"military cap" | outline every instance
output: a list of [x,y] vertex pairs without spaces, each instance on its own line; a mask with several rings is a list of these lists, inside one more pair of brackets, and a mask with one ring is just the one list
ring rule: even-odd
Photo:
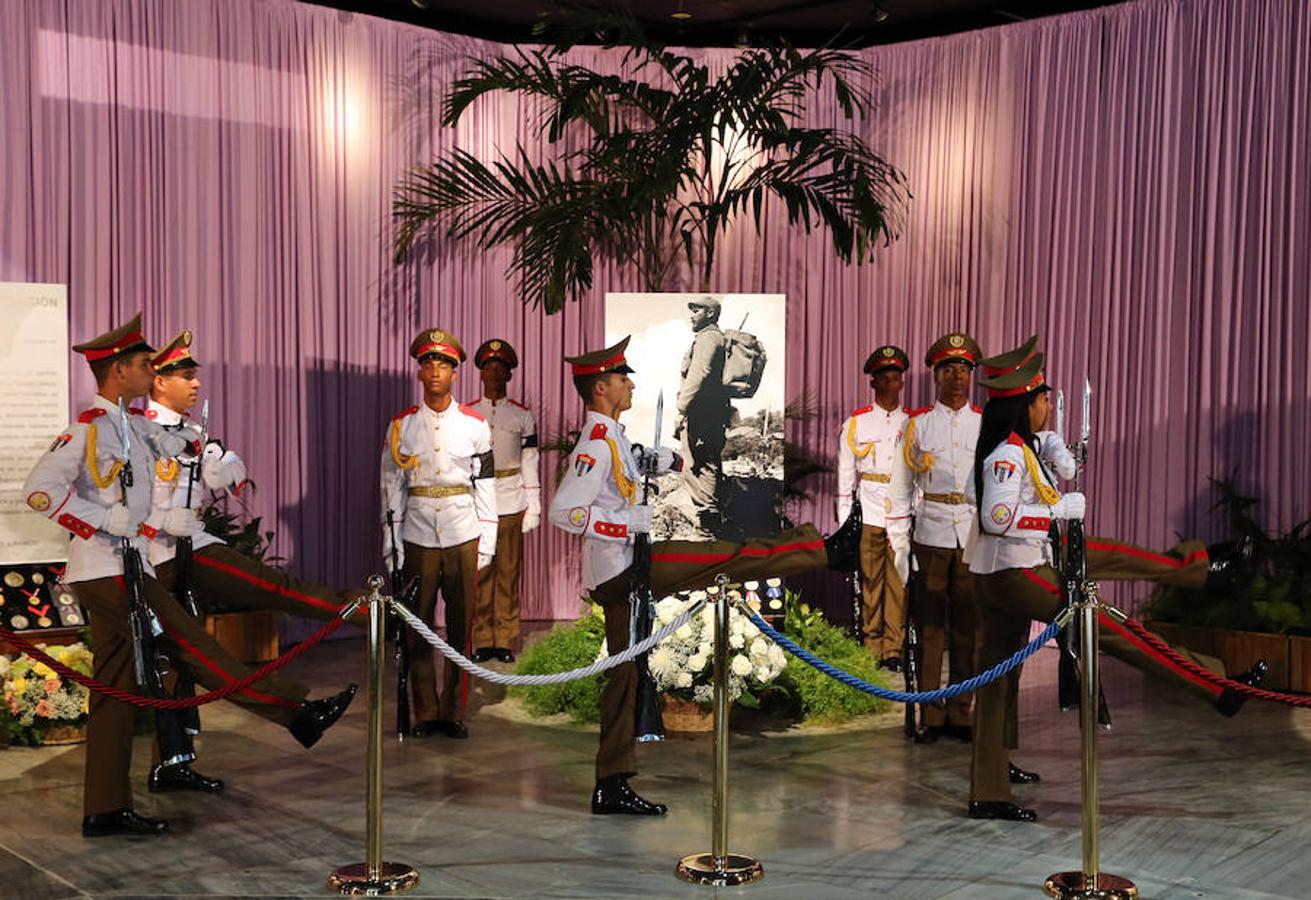
[[161,374],[185,367],[196,367],[200,365],[191,352],[192,334],[191,330],[183,330],[166,345],[153,355],[151,361],[156,372]]
[[707,294],[689,301],[687,305],[689,309],[704,308],[712,309],[718,312],[722,310],[722,301],[716,296]]
[[977,364],[982,354],[978,345],[972,337],[960,332],[952,332],[941,337],[932,344],[925,356],[925,363],[931,369],[945,362],[960,361],[967,363],[972,368]]
[[508,342],[498,339],[492,339],[485,342],[479,346],[475,353],[474,361],[476,367],[480,369],[489,362],[493,360],[501,360],[510,370],[518,367],[518,358],[515,350]]
[[410,347],[410,355],[421,364],[429,356],[443,358],[458,366],[466,357],[465,351],[455,337],[444,329],[432,328],[420,332],[415,338]]
[[871,376],[882,370],[889,368],[894,368],[904,372],[909,368],[909,359],[904,351],[894,345],[885,345],[874,350],[865,362],[863,369],[864,373]]
[[1028,339],[1025,343],[1016,349],[981,360],[980,364],[984,377],[995,377],[1014,370],[1034,355],[1039,337],[1035,334]]
[[635,370],[628,366],[624,353],[632,336],[627,336],[616,344],[604,349],[585,353],[571,357],[566,357],[565,361],[571,366],[571,372],[574,377],[614,373],[631,373]]
[[1017,396],[1048,389],[1043,372],[1045,357],[1041,351],[1029,355],[1025,361],[1010,370],[998,375],[981,379],[979,383],[986,388],[990,399],[997,399]]
[[147,351],[153,353],[154,349],[142,336],[142,317],[139,312],[129,322],[95,338],[72,347],[74,351],[83,354],[89,363],[104,359],[111,358],[131,352]]

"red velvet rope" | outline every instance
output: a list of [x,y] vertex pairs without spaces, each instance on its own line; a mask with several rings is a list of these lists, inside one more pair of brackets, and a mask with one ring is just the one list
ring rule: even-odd
[[1128,617],[1123,623],[1145,642],[1180,667],[1218,687],[1229,689],[1241,695],[1300,708],[1311,708],[1311,696],[1300,696],[1266,690],[1221,676],[1181,655],[1167,643],[1152,633],[1140,622]]
[[149,698],[109,685],[75,671],[37,648],[32,642],[10,630],[0,627],[0,640],[8,643],[48,666],[61,675],[92,690],[136,707],[174,710],[195,707],[222,699],[247,688],[296,659],[337,630],[346,621],[339,616],[333,616],[319,631],[284,654],[244,677],[217,690],[185,698]]

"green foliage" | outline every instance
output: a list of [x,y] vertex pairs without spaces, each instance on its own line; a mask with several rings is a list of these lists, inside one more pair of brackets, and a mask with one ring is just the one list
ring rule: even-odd
[[278,556],[268,556],[274,536],[274,531],[270,529],[261,530],[262,517],[249,515],[249,499],[257,489],[253,481],[248,481],[243,489],[242,496],[234,496],[226,492],[222,494],[212,493],[201,507],[201,518],[205,531],[222,540],[238,553],[266,564],[275,566],[284,559]]
[[[806,721],[833,725],[855,717],[885,710],[890,702],[845,686],[807,664],[789,655],[787,666],[777,682],[797,714]],[[801,601],[797,593],[786,591],[784,631],[805,649],[834,666],[864,680],[887,687],[887,680],[870,653],[844,630],[829,624],[818,609],[813,609]]]
[[1279,633],[1292,632],[1311,632],[1311,520],[1302,521],[1284,535],[1270,536],[1252,516],[1257,499],[1243,495],[1231,479],[1211,479],[1218,495],[1214,508],[1224,512],[1234,536],[1234,544],[1245,541],[1251,544],[1251,558],[1245,563],[1234,563],[1238,572],[1219,589],[1211,591],[1166,587],[1157,591],[1147,609],[1148,617],[1161,621],[1223,629]]
[[[744,50],[722,75],[653,41],[628,9],[601,3],[566,6],[546,19],[546,48],[520,49],[498,60],[474,60],[444,102],[443,123],[452,127],[477,99],[496,92],[522,93],[542,108],[532,144],[576,145],[553,160],[536,161],[523,144],[488,164],[460,148],[414,171],[394,191],[395,255],[398,263],[421,235],[435,228],[454,241],[471,240],[481,248],[512,245],[511,268],[524,301],[553,313],[591,288],[597,252],[640,264],[647,289],[659,291],[681,256],[708,287],[718,244],[735,218],[749,213],[759,231],[767,197],[782,203],[790,225],[827,229],[834,254],[845,263],[867,262],[875,245],[895,238],[894,222],[910,197],[902,174],[872,151],[853,130],[803,127],[808,98],[821,89],[830,90],[846,120],[864,117],[871,105],[869,68],[858,56],[828,48],[800,50],[785,45]],[[599,37],[606,47],[622,49],[622,75],[606,75],[566,61],[572,45]]]
[[[604,638],[604,621],[598,608],[589,608],[588,614],[578,621],[556,627],[543,638],[525,647],[515,670],[517,674],[551,674],[586,666],[595,661]],[[522,698],[528,711],[540,717],[567,712],[576,723],[595,723],[600,721],[600,698],[605,676],[598,675],[557,685],[539,686],[512,686],[507,695]]]

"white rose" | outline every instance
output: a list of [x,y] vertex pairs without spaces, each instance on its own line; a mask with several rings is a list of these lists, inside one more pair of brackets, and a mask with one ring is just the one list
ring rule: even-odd
[[762,637],[758,637],[752,640],[750,647],[750,654],[752,658],[758,661],[763,659],[767,660],[769,655],[769,650],[770,644]]
[[663,624],[667,624],[677,618],[681,610],[682,605],[678,599],[671,596],[663,599],[658,602],[655,607],[657,621]]
[[653,674],[658,674],[668,669],[672,661],[671,654],[668,648],[661,646],[657,646],[648,654],[648,669]]
[[730,635],[729,644],[732,649],[742,649],[745,645],[745,638],[741,633],[737,633]]
[[692,686],[693,678],[691,672],[683,671],[678,673],[675,679],[675,687],[680,688],[687,688]]
[[733,674],[739,677],[747,677],[752,671],[752,666],[750,660],[744,656],[734,656],[731,662],[730,669]]
[[706,657],[699,654],[689,658],[687,664],[688,669],[693,672],[700,672],[705,668],[707,661]]
[[770,681],[775,675],[767,664],[758,666],[755,671],[755,677],[757,681],[764,683]]
[[771,663],[780,670],[786,666],[786,656],[782,648],[775,644],[771,644],[769,648],[769,659]]
[[693,628],[688,624],[684,624],[674,631],[674,637],[682,641],[688,641],[693,635]]
[[701,643],[697,652],[701,655],[709,657],[713,655],[713,644],[708,640],[706,640]]

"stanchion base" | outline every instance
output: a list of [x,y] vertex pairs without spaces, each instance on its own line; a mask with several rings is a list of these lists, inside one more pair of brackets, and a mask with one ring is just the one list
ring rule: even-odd
[[1079,871],[1054,874],[1044,882],[1044,890],[1050,896],[1059,900],[1136,900],[1139,896],[1137,887],[1130,880],[1111,874],[1099,873],[1096,879],[1096,887],[1086,886],[1084,873]]
[[711,853],[702,853],[687,856],[681,860],[676,869],[676,874],[683,880],[697,884],[721,886],[729,886],[749,883],[763,878],[763,868],[759,860],[748,856],[731,853],[717,860]]
[[412,867],[401,863],[383,862],[379,868],[376,878],[371,877],[367,863],[352,864],[338,868],[328,877],[329,885],[342,894],[376,896],[408,890],[419,883],[419,873]]

